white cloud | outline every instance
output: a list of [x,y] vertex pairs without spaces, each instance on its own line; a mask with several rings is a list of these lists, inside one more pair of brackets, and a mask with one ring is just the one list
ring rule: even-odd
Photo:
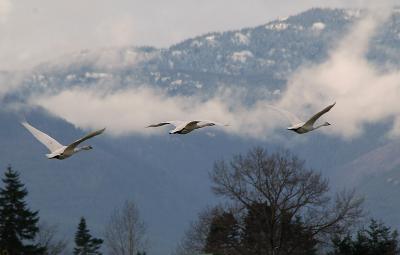
[[378,71],[376,67],[366,59],[366,55],[370,40],[378,28],[387,17],[387,12],[383,15],[371,15],[360,21],[332,52],[328,60],[319,65],[304,68],[292,77],[282,99],[279,103],[282,107],[303,112],[309,110],[318,111],[328,104],[336,100],[337,104],[329,114],[329,118],[333,125],[329,130],[325,129],[325,133],[337,135],[346,138],[350,138],[362,134],[364,125],[370,123],[377,123],[394,118],[395,124],[391,134],[400,134],[400,70],[384,72]]
[[157,133],[162,135],[167,131],[163,128],[155,129],[145,129],[147,125],[169,120],[188,120],[192,119],[203,120],[212,120],[224,123],[228,123],[232,126],[222,129],[226,132],[243,136],[266,138],[272,134],[271,132],[277,125],[282,124],[282,119],[274,113],[265,111],[267,102],[261,102],[250,108],[244,106],[238,93],[230,91],[224,91],[206,101],[194,96],[168,96],[159,90],[146,87],[111,93],[104,91],[85,89],[78,89],[68,90],[56,95],[32,99],[30,104],[43,107],[52,113],[63,118],[79,127],[92,129],[106,126],[109,132],[115,135],[137,134],[148,135]]
[[0,102],[4,97],[4,96],[15,91],[21,87],[23,80],[26,76],[25,75],[27,74],[23,73],[14,73],[0,72]]

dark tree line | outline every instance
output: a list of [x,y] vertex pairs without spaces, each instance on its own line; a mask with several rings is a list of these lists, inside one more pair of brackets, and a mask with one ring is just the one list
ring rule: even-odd
[[[187,232],[178,250],[178,255],[190,255],[202,253],[208,253],[216,255],[315,255],[319,254],[336,255],[395,255],[400,254],[397,231],[391,229],[382,223],[372,219],[369,225],[354,232],[354,227],[359,223],[363,216],[361,205],[363,200],[351,192],[343,191],[333,195],[329,191],[328,183],[320,174],[305,167],[304,162],[287,152],[270,153],[257,147],[244,156],[240,155],[236,156],[229,162],[221,161],[216,163],[210,175],[213,182],[213,189],[216,194],[226,199],[227,204],[205,210]],[[19,173],[8,167],[2,180],[3,184],[0,190],[0,252],[15,255],[55,255],[64,254],[67,245],[67,241],[55,239],[56,227],[39,222],[39,213],[29,208],[26,202],[28,191],[20,180]],[[144,255],[146,250],[145,225],[140,219],[138,209],[134,203],[127,201],[122,208],[115,210],[106,226],[104,235],[109,255]],[[89,229],[83,216],[78,225],[74,240],[74,255],[102,255],[103,240],[92,236]]]
[[[360,229],[352,234],[349,232],[345,234],[331,234],[329,241],[329,246],[324,246],[325,252],[318,248],[319,240],[313,237],[299,217],[292,222],[286,222],[285,230],[286,232],[284,244],[285,250],[278,254],[311,255],[321,254],[332,255],[395,255],[400,254],[398,235],[397,231],[386,226],[381,222],[371,219],[369,225]],[[245,227],[242,230],[239,222],[232,212],[225,211],[220,208],[216,208],[207,212],[207,215],[212,217],[206,221],[202,220],[202,224],[209,223],[206,233],[204,236],[203,245],[197,247],[199,248],[196,253],[181,250],[179,254],[196,254],[203,253],[218,255],[228,255],[269,254],[263,242],[265,235],[263,219],[256,219],[251,212],[245,215],[244,220]]]
[[328,182],[318,173],[306,167],[304,162],[287,152],[268,153],[265,149],[255,148],[245,155],[238,155],[228,162],[224,161],[216,162],[210,176],[213,183],[213,190],[215,194],[228,200],[229,204],[206,210],[200,214],[199,219],[192,224],[178,248],[177,254],[184,255],[206,253],[217,255],[310,255],[319,254],[340,255],[377,254],[390,255],[399,254],[397,247],[397,232],[391,232],[389,228],[374,221],[368,228],[358,231],[355,237],[350,234],[356,225],[360,223],[364,215],[362,209],[363,199],[357,196],[354,191],[342,191],[335,194],[330,193]]
[[9,166],[6,170],[2,179],[4,185],[0,190],[0,254],[21,255],[56,255],[60,254],[65,250],[67,243],[62,240],[59,241],[55,240],[56,228],[45,223],[39,223],[39,218],[38,211],[34,211],[29,208],[25,200],[28,194],[24,184],[20,180],[20,175]]
[[[211,221],[203,250],[204,252],[219,255],[232,254],[230,255],[249,254],[269,254],[269,245],[265,240],[270,239],[272,235],[264,230],[268,228],[268,223],[271,219],[271,216],[263,217],[258,215],[257,210],[267,205],[256,204],[242,216],[239,220],[235,217],[234,213],[225,211],[213,213]],[[285,216],[282,216],[281,222],[284,233],[282,233],[282,246],[280,254],[290,254],[315,255],[317,250],[316,246],[318,242],[313,236],[310,230],[306,228],[299,216],[292,220]],[[278,254],[278,248],[276,247],[273,254]]]
[[[38,211],[34,211],[29,208],[26,202],[28,192],[23,183],[21,182],[19,173],[8,167],[4,174],[2,181],[4,185],[0,189],[0,254],[17,255],[55,255],[66,254],[67,242],[64,240],[56,240],[57,227],[43,222],[39,222],[39,216]],[[133,202],[127,201],[122,209],[115,210],[108,223],[104,233],[106,245],[109,251],[107,254],[114,255],[145,255],[145,225],[140,219],[138,210],[136,206]],[[82,217],[78,225],[74,240],[73,255],[101,255],[103,240],[92,236],[86,223],[86,219]]]
[[38,215],[38,211],[33,211],[29,209],[25,201],[28,192],[23,184],[19,181],[19,174],[8,167],[3,179],[4,187],[0,189],[0,250],[8,252],[8,254],[19,255],[44,255],[46,248],[35,242],[35,238],[39,231],[38,224],[39,219]]
[[391,230],[391,228],[386,226],[381,222],[371,219],[369,226],[367,228],[363,228],[357,231],[357,232],[353,237],[351,234],[347,234],[343,237],[335,236],[332,241],[335,250],[328,255],[379,255],[377,254],[386,255],[393,255],[400,254],[398,239],[398,234],[396,230]]

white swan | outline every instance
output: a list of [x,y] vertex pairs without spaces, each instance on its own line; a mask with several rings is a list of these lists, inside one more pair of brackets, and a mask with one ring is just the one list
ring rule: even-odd
[[176,127],[174,129],[170,131],[169,130],[169,134],[186,134],[192,132],[193,130],[205,127],[218,125],[221,126],[229,126],[226,124],[221,124],[216,122],[210,121],[203,121],[195,120],[193,121],[169,121],[163,122],[156,124],[154,124],[147,126],[147,128],[152,127],[158,127],[170,124]]
[[105,128],[97,131],[92,132],[83,137],[84,138],[79,139],[67,146],[62,145],[57,141],[48,135],[30,125],[28,122],[22,122],[21,124],[40,142],[44,145],[49,149],[50,153],[46,155],[48,159],[57,159],[61,160],[67,158],[80,151],[93,149],[93,147],[89,145],[90,146],[76,147],[81,143],[87,140],[104,132]]
[[336,102],[331,105],[328,106],[313,116],[308,120],[306,122],[302,121],[294,115],[291,113],[287,111],[273,106],[268,106],[280,112],[291,122],[291,126],[287,128],[287,129],[295,132],[299,134],[303,134],[317,129],[324,126],[328,126],[332,124],[325,122],[322,125],[314,126],[315,122],[324,114],[331,110],[331,109],[336,103]]

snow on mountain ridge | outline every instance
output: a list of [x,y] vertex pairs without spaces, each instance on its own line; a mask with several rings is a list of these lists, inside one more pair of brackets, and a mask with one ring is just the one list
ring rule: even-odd
[[[41,88],[51,88],[55,91],[78,86],[96,86],[96,83],[108,83],[114,88],[147,84],[163,88],[168,88],[170,84],[169,79],[163,79],[168,76],[173,80],[181,79],[178,74],[184,74],[181,88],[173,91],[185,94],[198,93],[213,93],[221,83],[226,83],[232,86],[242,86],[247,83],[256,86],[270,86],[272,91],[279,88],[285,83],[284,79],[305,62],[315,62],[322,61],[327,55],[329,48],[329,43],[342,34],[351,23],[348,19],[349,14],[345,10],[323,9],[314,9],[303,13],[283,19],[279,19],[257,27],[224,32],[210,33],[183,41],[166,49],[157,49],[149,47],[129,47],[117,49],[86,50],[73,54],[64,56],[54,61],[43,64],[33,70],[33,76],[25,78],[25,94],[29,94],[31,90],[41,92]],[[274,26],[279,23],[279,30],[265,30],[265,26]],[[319,28],[318,37],[314,34],[313,25]],[[90,75],[86,74],[108,74],[106,75]],[[330,25],[322,28],[321,24]],[[38,82],[43,85],[36,86]]]
[[247,60],[248,59],[253,57],[253,55],[250,51],[246,50],[238,52],[234,52],[231,56],[231,57],[234,62],[238,62],[245,63]]

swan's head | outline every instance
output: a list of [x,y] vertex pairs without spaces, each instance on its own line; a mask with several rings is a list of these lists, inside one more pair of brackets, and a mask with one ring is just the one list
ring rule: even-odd
[[323,125],[324,126],[329,126],[332,125],[328,122],[325,122]]

